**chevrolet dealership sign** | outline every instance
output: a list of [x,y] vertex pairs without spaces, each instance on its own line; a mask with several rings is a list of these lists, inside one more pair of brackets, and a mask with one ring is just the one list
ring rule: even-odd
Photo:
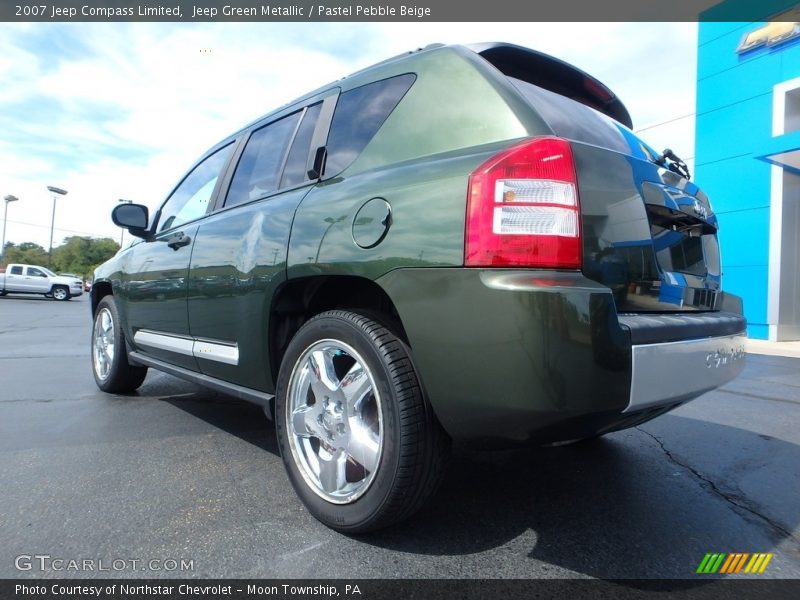
[[[772,21],[754,30],[745,35],[736,51],[740,54],[762,46],[773,47],[787,42],[800,37],[800,22],[778,21]],[[794,9],[794,16],[800,16],[800,11]],[[788,17],[790,13],[784,13],[779,17]]]

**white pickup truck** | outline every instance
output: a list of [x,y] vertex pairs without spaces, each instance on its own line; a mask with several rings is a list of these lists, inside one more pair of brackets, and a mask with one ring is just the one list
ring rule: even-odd
[[0,268],[0,296],[4,296],[8,293],[19,294],[40,294],[60,300],[68,300],[72,297],[79,296],[83,293],[83,283],[79,278],[61,276],[57,275],[48,269],[37,265],[10,264],[4,269]]

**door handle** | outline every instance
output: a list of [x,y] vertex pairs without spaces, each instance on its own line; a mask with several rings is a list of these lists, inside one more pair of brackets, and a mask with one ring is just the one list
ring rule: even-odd
[[191,242],[191,237],[186,235],[182,232],[179,232],[167,239],[167,245],[174,250],[177,250],[182,247],[189,245]]

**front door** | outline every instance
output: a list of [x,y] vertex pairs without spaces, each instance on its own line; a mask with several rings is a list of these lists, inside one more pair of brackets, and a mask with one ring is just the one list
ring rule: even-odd
[[51,284],[47,273],[36,267],[27,267],[24,281],[26,285],[26,290],[31,292],[44,293],[50,292]]
[[232,150],[231,143],[201,161],[183,180],[170,196],[155,217],[156,233],[152,239],[134,245],[127,250],[123,266],[122,283],[119,294],[125,321],[128,325],[127,337],[137,349],[154,357],[182,367],[197,370],[189,328],[187,310],[187,284],[190,259],[200,220],[205,216],[214,197],[220,176]]

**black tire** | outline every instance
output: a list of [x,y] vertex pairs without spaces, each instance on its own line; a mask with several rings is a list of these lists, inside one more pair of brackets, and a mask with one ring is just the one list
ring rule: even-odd
[[68,287],[59,285],[56,285],[52,287],[50,294],[55,299],[61,301],[66,301],[71,299],[71,295]]
[[[105,392],[114,393],[127,393],[135,391],[143,382],[147,373],[147,367],[131,366],[128,361],[127,349],[115,301],[113,295],[107,295],[101,299],[95,312],[91,342],[91,360],[92,372],[98,387]],[[112,346],[109,357],[109,346]],[[106,328],[110,321],[110,329]]]
[[[413,365],[407,345],[386,327],[369,317],[352,312],[336,310],[320,314],[305,323],[290,342],[283,358],[277,383],[275,417],[278,443],[289,478],[296,492],[313,516],[329,527],[344,533],[362,533],[382,528],[407,518],[419,509],[435,491],[446,465],[450,449],[450,440],[438,422],[427,400]],[[346,457],[344,470],[347,474],[342,490],[356,486],[351,499],[346,492],[324,490],[323,477],[310,471],[303,457],[312,452],[331,456],[327,449],[344,437],[359,448],[367,425],[372,425],[370,436],[380,432],[375,443],[379,449],[372,470],[366,467],[370,459],[358,461],[358,450],[352,455],[340,446],[338,455]],[[320,379],[315,378],[312,357],[330,353],[340,391],[346,386],[367,386],[359,402],[346,401],[345,414],[337,416],[344,425],[326,423],[330,411],[321,408],[302,434],[297,433],[308,421],[296,419],[298,410],[304,415],[317,405],[317,393],[312,391],[313,381],[319,384]],[[361,366],[369,379],[361,384],[352,383]],[[334,392],[324,398],[325,405],[334,403]],[[360,426],[360,437],[349,433]],[[309,381],[304,389],[301,383],[304,377]]]

